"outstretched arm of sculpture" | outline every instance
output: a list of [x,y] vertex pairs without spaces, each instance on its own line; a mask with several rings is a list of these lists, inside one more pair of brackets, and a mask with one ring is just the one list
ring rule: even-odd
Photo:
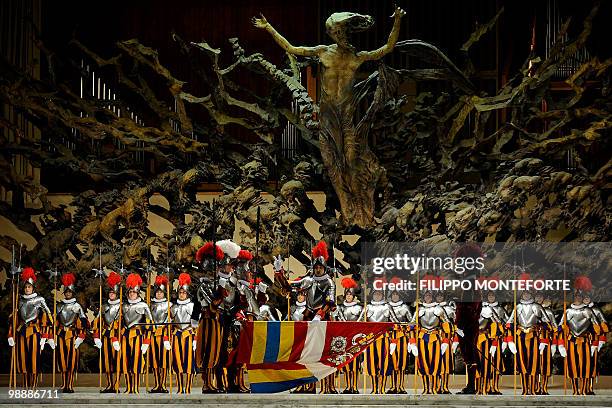
[[323,45],[312,47],[307,47],[301,46],[297,47],[290,44],[288,40],[286,39],[271,26],[271,25],[262,14],[260,18],[254,17],[252,19],[254,26],[261,29],[265,29],[272,36],[276,43],[284,49],[288,53],[299,56],[316,56],[327,47]]
[[371,51],[363,51],[358,53],[358,56],[362,61],[377,60],[383,57],[394,49],[395,46],[399,37],[401,22],[402,17],[407,13],[399,7],[397,7],[392,17],[394,18],[394,24],[388,39],[387,43],[381,47],[375,50]]

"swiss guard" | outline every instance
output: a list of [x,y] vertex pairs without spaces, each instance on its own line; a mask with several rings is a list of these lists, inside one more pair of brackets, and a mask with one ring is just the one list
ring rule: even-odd
[[181,273],[178,278],[178,296],[175,305],[172,306],[172,318],[174,324],[172,346],[172,368],[176,375],[177,379],[179,393],[190,394],[194,376],[196,372],[195,355],[197,344],[195,337],[195,329],[191,326],[190,319],[193,311],[194,305],[190,297],[191,276],[186,273]]
[[78,349],[85,339],[89,324],[88,320],[82,307],[77,301],[75,297],[75,288],[76,278],[74,274],[70,273],[65,273],[61,278],[64,298],[57,307],[56,328],[57,326],[57,347],[58,357],[57,362],[58,370],[62,375],[63,384],[62,387],[62,392],[67,393],[73,393],[74,376],[78,368],[79,354]]
[[562,343],[557,347],[562,357],[566,357],[567,377],[572,381],[573,395],[586,395],[589,391],[589,385],[593,375],[594,355],[598,345],[594,340],[598,338],[600,331],[599,321],[593,312],[584,301],[584,295],[592,289],[592,284],[589,278],[585,276],[580,276],[575,279],[574,286],[573,302],[567,309],[559,324],[562,328]]
[[[338,306],[334,312],[334,319],[340,321],[358,321],[362,317],[363,307],[359,302],[356,293],[358,286],[357,282],[350,277],[345,277],[341,279],[341,284],[344,289],[343,302]],[[345,376],[347,386],[342,394],[358,394],[358,377],[362,359],[359,355],[349,363],[341,368],[341,371]]]
[[608,323],[601,309],[594,304],[589,293],[587,292],[582,302],[587,305],[593,312],[598,321],[600,330],[599,335],[595,336],[592,343],[597,345],[597,349],[593,352],[593,361],[592,374],[587,387],[586,395],[594,395],[594,391],[593,387],[594,379],[598,377],[599,369],[598,356],[601,349],[607,340],[607,333],[609,333],[609,328]]
[[33,268],[25,267],[20,276],[23,292],[20,296],[17,307],[16,316],[12,314],[8,334],[8,343],[10,347],[16,347],[16,355],[17,373],[23,374],[23,384],[25,388],[33,389],[37,387],[38,374],[40,370],[40,355],[46,344],[55,349],[55,342],[50,332],[53,322],[52,314],[47,305],[44,298],[38,295],[35,291],[36,274]]
[[[274,259],[275,283],[280,286],[285,295],[294,290],[303,290],[306,294],[306,300],[307,314],[310,320],[317,321],[326,320],[330,320],[332,311],[335,307],[335,285],[334,281],[330,275],[326,264],[328,257],[327,245],[324,241],[320,241],[312,250],[312,266],[305,277],[296,282],[289,283],[286,277],[283,267],[283,261],[280,255]],[[322,392],[333,394],[337,393],[334,382],[334,376],[330,375],[322,380]],[[314,392],[314,389],[307,391]]]
[[555,352],[558,329],[555,317],[551,307],[551,298],[547,293],[540,291],[536,293],[535,301],[542,306],[549,322],[548,324],[540,326],[539,339],[539,371],[538,369],[539,378],[536,382],[536,386],[534,392],[538,395],[549,395],[548,388],[548,383],[549,379],[552,374],[552,358]]
[[390,292],[389,301],[389,305],[391,309],[390,317],[393,322],[402,324],[405,326],[397,326],[394,331],[391,340],[390,349],[393,367],[393,371],[391,377],[392,384],[390,389],[385,392],[389,394],[406,394],[405,385],[405,372],[408,367],[408,358],[410,353],[409,346],[409,339],[407,333],[407,324],[414,318],[409,306],[402,300],[399,291],[394,290]]
[[101,352],[101,357],[102,364],[101,371],[105,373],[107,385],[100,393],[115,393],[119,392],[119,374],[118,367],[120,355],[119,329],[120,323],[120,310],[119,287],[122,279],[120,275],[113,271],[107,276],[106,281],[108,289],[106,304],[102,306],[101,311],[92,324],[94,344]]
[[[443,308],[434,301],[434,296],[432,290],[424,290],[422,300],[418,303],[416,312],[411,323],[416,325],[418,329],[416,336],[416,352],[419,357],[417,360],[417,369],[419,374],[422,378],[424,394],[435,394],[439,391],[438,380],[440,376],[441,360],[446,352],[450,352],[448,343],[443,341],[446,334],[450,334],[450,323]],[[429,279],[426,276],[422,279]]]
[[[520,297],[520,301],[516,306],[507,321],[507,325],[515,335],[510,334],[507,338],[507,346],[513,354],[517,354],[518,360],[518,369],[521,374],[522,388],[522,395],[533,395],[536,390],[536,379],[539,369],[539,327],[550,323],[543,307],[535,302],[533,294],[528,291],[523,291]],[[522,274],[518,280],[530,280],[529,274]],[[516,337],[518,344],[515,344],[514,337]],[[516,326],[513,325],[516,315]]]
[[506,332],[506,324],[508,317],[504,308],[500,306],[497,300],[495,291],[488,291],[483,302],[479,320],[479,333],[477,343],[477,347],[480,359],[478,366],[479,367],[476,382],[477,390],[478,394],[485,395],[485,394],[502,395],[499,386],[500,377],[504,369],[502,354],[502,346]]
[[128,293],[127,302],[124,303],[122,309],[123,324],[121,336],[121,367],[126,380],[126,393],[139,393],[140,377],[144,372],[144,359],[150,344],[150,325],[153,321],[150,309],[146,302],[140,296],[140,290],[143,282],[141,277],[136,273],[132,273],[126,277],[126,286]]
[[[371,380],[372,386],[371,394],[385,394],[386,382],[387,378],[391,373],[393,367],[391,362],[389,334],[385,334],[374,341],[365,351],[365,365],[364,370]],[[391,307],[385,299],[385,294],[383,290],[373,289],[370,302],[365,306],[365,321],[372,322],[391,322]]]
[[[226,294],[226,290],[216,285],[217,279],[210,277],[201,278],[197,294],[198,300],[195,304],[191,318],[192,327],[197,328],[196,339],[197,345],[196,362],[202,373],[202,393],[214,393],[219,392],[219,384],[222,378],[217,378],[215,369],[219,364],[222,345],[221,304]],[[217,272],[213,266],[224,258],[224,253],[219,246],[208,241],[196,252],[196,261],[201,264],[204,269],[209,269],[214,277]]]
[[456,327],[455,323],[456,319],[456,304],[454,300],[447,300],[447,295],[444,291],[440,290],[436,291],[435,298],[436,303],[443,309],[447,319],[448,319],[448,326],[449,330],[443,330],[441,334],[443,344],[447,344],[448,349],[441,357],[440,375],[437,380],[438,389],[437,392],[441,394],[449,394],[451,393],[449,389],[450,375],[454,372],[454,354],[458,346],[458,340],[456,332]]
[[168,373],[171,344],[172,327],[169,323],[171,322],[171,314],[170,309],[172,306],[171,300],[166,297],[169,292],[169,284],[168,277],[164,275],[157,275],[154,282],[153,293],[153,298],[151,299],[150,308],[154,323],[151,335],[151,343],[149,355],[149,363],[153,370],[155,385],[149,392],[152,393],[168,393],[166,386],[167,373]]

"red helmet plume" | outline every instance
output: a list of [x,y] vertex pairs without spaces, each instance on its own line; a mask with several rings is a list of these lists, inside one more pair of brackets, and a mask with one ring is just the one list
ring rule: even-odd
[[574,282],[574,286],[576,290],[584,291],[587,292],[592,290],[593,286],[591,281],[590,278],[584,275],[581,275],[576,278]]
[[241,249],[239,252],[238,257],[239,261],[245,262],[253,259],[253,254],[248,250]]
[[189,286],[191,283],[191,278],[189,274],[185,273],[181,273],[178,278],[179,287],[180,287],[184,288]]
[[[200,247],[196,253],[196,261],[201,263],[206,258],[213,258],[213,242],[207,242],[201,247]],[[223,260],[224,256],[224,252],[219,246],[215,244],[215,252],[214,257],[219,261]]]
[[343,277],[341,281],[341,284],[343,288],[348,289],[357,288],[358,286],[357,282],[352,278],[347,276],[348,277]]
[[319,241],[316,246],[312,249],[312,255],[313,259],[318,259],[316,258],[322,257],[325,262],[327,261],[329,256],[328,253],[327,244],[323,241]]
[[113,271],[111,271],[109,275],[107,277],[107,283],[109,287],[115,290],[117,286],[121,281],[122,280],[121,276],[117,273]]
[[31,267],[25,267],[22,272],[20,278],[24,283],[29,283],[33,285],[36,281],[37,279],[36,274],[33,268]]
[[74,285],[76,281],[76,276],[72,273],[67,273],[63,275],[62,275],[61,279],[62,285],[66,288],[72,288]]
[[165,275],[157,275],[155,281],[154,285],[158,287],[166,286],[168,283],[168,277]]
[[141,286],[143,282],[143,281],[139,274],[135,273],[130,273],[126,279],[126,286],[130,289],[138,290]]

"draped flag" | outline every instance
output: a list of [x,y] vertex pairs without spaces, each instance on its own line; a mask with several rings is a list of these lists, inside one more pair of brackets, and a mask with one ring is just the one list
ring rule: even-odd
[[252,393],[271,393],[285,391],[304,384],[315,382],[333,373],[351,361],[362,352],[375,340],[393,327],[393,323],[304,321],[258,321],[245,323],[241,334],[236,362],[246,364]]

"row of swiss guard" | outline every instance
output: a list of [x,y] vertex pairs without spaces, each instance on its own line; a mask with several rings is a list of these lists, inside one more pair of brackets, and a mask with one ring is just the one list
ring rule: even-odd
[[[197,251],[196,259],[205,269],[217,265],[213,279],[202,279],[196,291],[188,273],[179,274],[176,303],[171,302],[168,278],[162,275],[156,277],[149,303],[142,299],[143,280],[137,273],[129,274],[125,281],[127,299],[122,303],[122,277],[113,271],[106,278],[106,300],[99,315],[90,323],[75,298],[75,278],[72,273],[61,276],[64,298],[59,304],[55,318],[43,298],[35,293],[36,274],[32,268],[25,268],[20,275],[22,285],[15,316],[11,315],[8,342],[14,351],[11,370],[23,375],[23,386],[35,389],[39,375],[41,351],[47,346],[56,350],[57,371],[62,375],[64,392],[72,392],[79,359],[79,348],[89,333],[101,354],[101,370],[106,376],[105,394],[119,392],[120,377],[125,377],[126,393],[139,393],[141,376],[148,365],[156,381],[150,392],[167,393],[174,377],[179,393],[190,393],[197,368],[201,373],[203,382],[202,393],[250,392],[245,380],[245,368],[235,363],[235,352],[240,333],[241,322],[249,320],[280,320],[278,311],[267,304],[266,285],[254,276],[249,267],[253,255],[228,239],[214,244],[208,242]],[[401,298],[398,292],[373,291],[365,308],[359,303],[357,282],[348,277],[341,280],[345,296],[337,303],[332,268],[327,266],[328,253],[324,241],[312,249],[312,265],[304,277],[289,282],[280,256],[274,260],[275,282],[283,294],[296,296],[288,317],[292,320],[387,321],[397,323],[395,330],[372,344],[364,354],[341,369],[346,381],[345,393],[358,393],[358,378],[362,369],[369,378],[373,393],[407,393],[404,381],[410,356],[414,356],[425,394],[449,393],[449,377],[454,371],[454,355],[462,332],[454,325],[456,306],[442,291],[423,291],[414,311]],[[574,394],[592,394],[598,371],[598,352],[606,341],[608,326],[603,314],[591,301],[589,291],[593,288],[587,277],[576,278],[572,303],[558,320],[550,306],[550,299],[537,293],[523,292],[512,314],[497,303],[494,292],[485,293],[479,321],[477,393],[500,394],[500,376],[504,370],[502,354],[507,350],[516,355],[517,370],[521,375],[523,394],[546,394],[552,367],[552,358],[557,352],[566,359],[566,377],[570,379]],[[320,392],[336,394],[336,375],[320,380]],[[300,393],[316,393],[316,384],[309,384],[293,391]],[[170,368],[176,376],[168,376]]]

